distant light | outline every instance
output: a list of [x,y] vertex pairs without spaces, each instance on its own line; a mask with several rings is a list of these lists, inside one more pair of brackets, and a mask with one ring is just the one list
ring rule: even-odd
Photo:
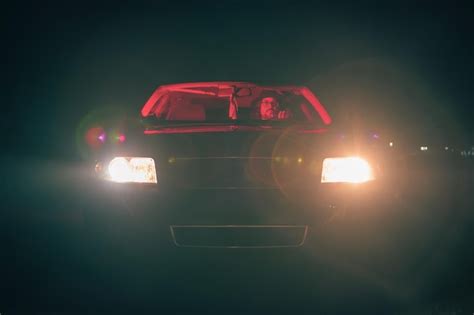
[[422,151],[427,151],[428,149],[428,147],[426,146],[421,146],[420,149]]
[[450,148],[446,146],[444,149],[445,149],[446,151]]
[[302,163],[303,161],[303,160],[300,156],[297,160],[298,163]]
[[393,147],[394,143],[392,142],[390,142],[389,145],[391,147]]

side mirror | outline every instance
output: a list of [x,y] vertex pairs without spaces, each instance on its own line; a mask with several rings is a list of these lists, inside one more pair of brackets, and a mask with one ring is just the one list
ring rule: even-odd
[[152,125],[156,123],[156,117],[152,116],[143,117],[140,115],[137,121],[138,121],[140,125],[145,126]]

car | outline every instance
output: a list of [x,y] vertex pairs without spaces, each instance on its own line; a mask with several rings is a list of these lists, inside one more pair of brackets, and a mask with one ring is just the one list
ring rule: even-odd
[[[88,209],[90,224],[102,224],[98,230],[115,235],[115,239],[134,238],[147,239],[151,247],[161,244],[179,247],[250,248],[299,247],[309,244],[312,234],[326,221],[351,208],[361,207],[378,202],[393,192],[387,182],[387,152],[394,148],[381,142],[378,134],[335,128],[329,113],[310,89],[303,86],[265,86],[244,82],[200,82],[164,85],[157,88],[141,109],[139,123],[131,123],[114,136],[96,135],[102,145],[97,151],[94,167],[96,177],[90,198],[97,198],[94,209]],[[262,119],[261,100],[269,97],[278,103],[275,111],[287,113],[268,119]]]

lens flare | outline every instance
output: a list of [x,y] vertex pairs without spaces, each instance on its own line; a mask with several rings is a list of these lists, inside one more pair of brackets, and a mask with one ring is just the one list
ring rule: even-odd
[[121,143],[125,142],[126,138],[124,134],[119,134],[119,137],[118,135],[117,140]]
[[101,133],[98,137],[98,138],[103,144],[106,140],[106,135],[104,131],[103,133]]
[[116,130],[111,130],[109,134],[110,138],[112,143],[116,144],[123,143],[126,141],[126,137],[124,133],[119,131],[120,130],[114,129]]
[[[97,107],[83,115],[75,128],[75,139],[77,152],[83,160],[95,160],[100,151],[99,149],[103,147],[105,143],[114,140],[112,132],[108,132],[111,126],[117,126],[121,124],[127,116],[123,108],[114,104],[115,105]],[[104,133],[106,138],[99,139],[102,133]],[[100,131],[96,128],[100,128]],[[107,130],[106,134],[104,130]]]
[[104,131],[102,127],[93,127],[89,129],[88,129],[85,135],[85,140],[87,144],[90,148],[95,149],[99,148],[105,141],[106,136]]

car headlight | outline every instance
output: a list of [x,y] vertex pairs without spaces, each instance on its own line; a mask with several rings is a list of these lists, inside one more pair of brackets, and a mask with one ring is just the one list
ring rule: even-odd
[[144,183],[157,183],[157,179],[155,165],[153,158],[141,157],[116,157],[110,161],[108,165],[108,178],[112,181],[123,183],[127,182]]
[[321,181],[323,183],[339,183],[343,182],[348,183],[363,183],[375,179],[373,171],[369,163],[365,160],[359,157],[339,157],[335,158],[325,158],[323,162]]

